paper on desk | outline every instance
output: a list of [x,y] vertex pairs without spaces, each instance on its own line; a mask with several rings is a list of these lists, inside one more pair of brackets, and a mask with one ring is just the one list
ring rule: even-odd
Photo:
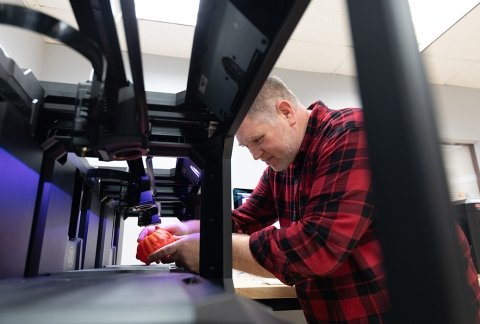
[[279,280],[277,278],[273,278],[257,276],[252,274],[234,269],[231,270],[233,270],[232,274],[233,278],[238,280],[238,279],[252,283],[266,284],[269,285],[283,285],[283,283]]
[[259,277],[261,281],[265,283],[265,284],[272,285],[283,285],[283,283],[279,280],[276,278]]

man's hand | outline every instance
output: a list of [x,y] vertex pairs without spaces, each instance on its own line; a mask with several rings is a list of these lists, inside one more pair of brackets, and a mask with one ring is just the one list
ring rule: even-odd
[[185,222],[178,222],[166,224],[151,225],[144,228],[142,230],[139,234],[137,241],[138,243],[142,240],[157,229],[162,229],[166,230],[172,234],[176,236],[187,235],[187,234],[198,233],[200,228],[200,224],[198,220],[192,220]]
[[149,226],[148,226],[142,229],[137,239],[138,244],[140,242],[146,237],[152,233],[157,229],[161,227],[157,227],[158,225],[155,226],[153,225]]
[[177,266],[182,267],[192,272],[199,273],[199,260],[200,244],[199,242],[200,234],[198,233],[181,236],[174,236],[177,240],[157,250],[148,256],[148,262],[155,262],[170,263],[175,262]]

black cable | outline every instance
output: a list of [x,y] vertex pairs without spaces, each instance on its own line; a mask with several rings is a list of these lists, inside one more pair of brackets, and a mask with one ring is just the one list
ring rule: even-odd
[[7,4],[0,4],[0,23],[15,26],[46,35],[63,43],[81,54],[91,62],[98,80],[103,83],[105,81],[107,64],[106,59],[98,45],[86,36],[66,23],[43,13],[27,8],[19,6]]

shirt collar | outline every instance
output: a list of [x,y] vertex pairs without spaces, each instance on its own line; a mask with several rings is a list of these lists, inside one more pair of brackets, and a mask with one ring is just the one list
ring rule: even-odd
[[306,132],[299,150],[293,163],[293,167],[295,171],[301,171],[306,156],[313,138],[315,130],[319,122],[326,113],[329,108],[321,101],[316,101],[310,105],[307,109],[311,111],[307,125]]

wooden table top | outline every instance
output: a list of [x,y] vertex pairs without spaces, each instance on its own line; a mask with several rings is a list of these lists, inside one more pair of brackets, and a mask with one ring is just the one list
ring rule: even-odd
[[241,271],[233,270],[232,277],[234,286],[236,293],[245,297],[253,299],[261,299],[284,298],[297,298],[295,288],[284,284],[275,278],[266,278],[252,275]]

